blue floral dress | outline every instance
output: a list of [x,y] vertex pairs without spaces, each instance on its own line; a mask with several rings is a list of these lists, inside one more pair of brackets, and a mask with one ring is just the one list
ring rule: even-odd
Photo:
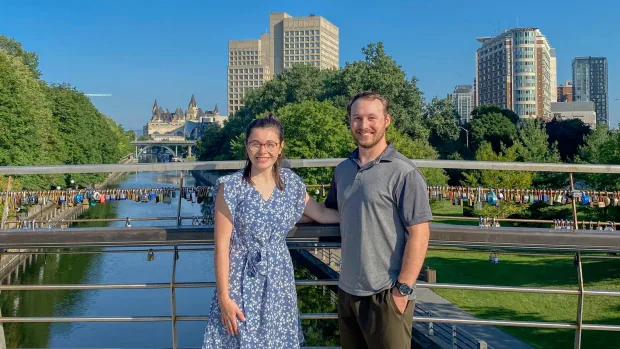
[[242,179],[242,171],[218,179],[217,188],[223,182],[223,196],[233,218],[233,227],[230,248],[229,295],[240,308],[246,319],[245,323],[237,320],[239,331],[238,336],[231,336],[221,322],[221,312],[216,292],[213,296],[211,309],[205,331],[203,349],[235,348],[249,348],[282,349],[299,348],[304,339],[299,318],[293,265],[285,240],[288,233],[302,216],[305,206],[306,189],[303,180],[289,169],[280,169],[280,175],[284,184],[284,191],[275,188],[268,200],[264,200],[260,193],[251,185]]

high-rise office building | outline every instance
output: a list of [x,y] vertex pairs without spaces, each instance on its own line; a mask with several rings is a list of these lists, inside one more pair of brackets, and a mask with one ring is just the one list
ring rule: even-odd
[[536,28],[514,28],[494,37],[482,37],[477,39],[482,45],[476,52],[476,77],[478,101],[477,105],[488,104],[494,104],[512,110],[522,118],[542,117],[547,118],[551,116],[550,105],[552,101],[553,91],[557,87],[552,85],[555,73],[552,68],[552,50],[545,36]]
[[570,80],[566,80],[563,85],[557,87],[557,102],[572,102],[574,101],[573,96],[573,82]]
[[557,96],[558,98],[557,91],[557,63],[555,49],[552,48],[550,51],[550,65],[551,87],[551,102],[553,103],[557,102]]
[[457,85],[454,90],[452,96],[452,100],[453,106],[459,116],[459,122],[462,124],[469,122],[471,117],[471,113],[474,107],[475,107],[474,102],[474,90],[473,86],[469,85]]
[[339,29],[323,17],[312,15],[305,17],[293,17],[286,13],[270,13],[270,20],[269,33],[263,33],[259,40],[229,40],[228,83],[228,110],[230,116],[243,106],[243,98],[249,90],[258,88],[278,74],[296,64],[305,64],[312,65],[321,69],[337,69],[339,65]]
[[574,101],[590,101],[594,102],[596,110],[597,125],[607,127],[609,127],[608,90],[608,74],[607,59],[604,57],[575,57],[572,63],[573,87],[573,95]]

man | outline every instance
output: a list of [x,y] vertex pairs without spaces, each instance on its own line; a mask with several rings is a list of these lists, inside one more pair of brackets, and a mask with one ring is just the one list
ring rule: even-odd
[[363,92],[353,97],[347,108],[352,134],[358,146],[347,159],[336,167],[325,205],[339,210],[342,247],[342,258],[339,284],[338,309],[341,344],[343,349],[402,349],[411,347],[412,326],[415,297],[415,283],[425,259],[429,237],[429,223],[432,219],[425,179],[413,163],[397,151],[385,137],[386,131],[391,122],[387,100],[377,93]]

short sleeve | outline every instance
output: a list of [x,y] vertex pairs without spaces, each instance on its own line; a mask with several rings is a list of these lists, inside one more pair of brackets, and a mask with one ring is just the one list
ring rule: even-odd
[[238,176],[234,175],[229,175],[220,177],[216,182],[216,186],[214,188],[214,192],[213,197],[215,202],[220,185],[223,184],[222,188],[223,192],[222,195],[231,215],[233,222],[235,216],[238,198],[240,193],[239,194],[240,183],[238,183]]
[[334,172],[325,202],[325,205],[327,208],[334,209],[338,210],[337,191],[336,182],[336,172],[334,169]]
[[307,192],[305,183],[302,178],[291,170],[286,168],[287,174],[286,173],[287,181],[285,190],[290,193],[295,215],[298,221],[302,216],[305,209]]
[[414,169],[407,173],[403,178],[396,186],[395,191],[395,199],[398,212],[402,223],[407,227],[425,222],[432,221],[432,213],[430,207],[427,191],[427,185],[425,179],[418,169]]

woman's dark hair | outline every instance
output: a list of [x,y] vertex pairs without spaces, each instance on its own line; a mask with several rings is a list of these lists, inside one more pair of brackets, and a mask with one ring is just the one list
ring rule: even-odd
[[[249,138],[254,128],[273,128],[279,136],[279,144],[281,145],[283,141],[283,136],[282,125],[275,115],[271,113],[267,113],[264,117],[253,120],[247,127],[245,137],[246,146],[247,148]],[[281,161],[283,157],[283,151],[278,157],[273,167],[273,175],[276,186],[280,191],[284,190],[284,184],[280,176]],[[254,184],[251,178],[251,170],[252,164],[247,154],[247,149],[246,151],[246,164],[244,168],[242,178],[247,182],[253,185]]]

